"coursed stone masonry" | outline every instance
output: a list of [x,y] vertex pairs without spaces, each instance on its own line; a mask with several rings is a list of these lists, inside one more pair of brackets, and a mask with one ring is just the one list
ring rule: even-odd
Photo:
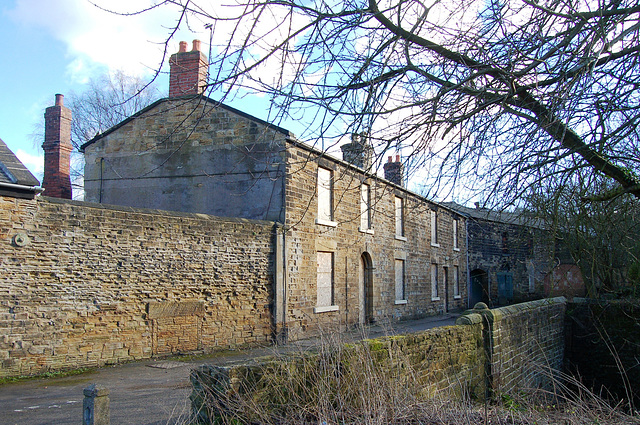
[[[447,397],[465,397],[474,396],[479,399],[547,386],[554,372],[562,370],[564,350],[564,336],[565,298],[559,297],[490,310],[484,305],[480,305],[459,318],[455,326],[441,327],[409,335],[379,338],[341,347],[321,346],[318,354],[304,354],[278,358],[264,358],[248,363],[224,367],[204,365],[192,371],[192,412],[203,423],[215,423],[216,417],[225,414],[225,402],[219,397],[226,395],[248,394],[250,399],[270,405],[287,405],[287,392],[275,385],[268,385],[271,378],[285,375],[292,371],[301,375],[296,381],[308,386],[316,385],[317,369],[323,367],[340,371],[342,377],[357,374],[360,369],[372,368],[390,379],[402,382],[409,377],[417,380],[423,389],[422,397],[429,398],[437,394]],[[293,392],[297,398],[314,393],[312,389]],[[331,382],[324,382],[321,389],[333,388]]]
[[0,376],[31,374],[52,370],[101,365],[165,354],[198,350],[208,351],[235,346],[269,342],[272,335],[271,312],[275,225],[271,222],[218,218],[200,214],[173,213],[124,207],[117,207],[40,197],[34,200],[0,197],[0,372]]
[[[553,377],[553,371],[562,371],[564,359],[565,337],[564,329],[566,306],[566,299],[561,297],[528,302],[490,310],[481,302],[473,309],[473,315],[480,314],[484,325],[484,344],[487,355],[487,364],[488,388],[495,393],[508,393],[518,390],[526,390],[549,386]],[[463,317],[458,320],[462,323],[467,319]]]
[[[467,307],[466,235],[464,222],[458,214],[438,204],[429,201],[403,188],[340,161],[330,158],[303,144],[289,141],[286,150],[285,225],[287,304],[287,324],[291,338],[296,339],[296,333],[333,329],[362,322],[367,303],[371,303],[369,316],[364,321],[395,321],[425,317]],[[315,310],[317,299],[317,255],[319,251],[331,252],[333,256],[333,303],[337,309],[320,313]],[[334,224],[318,222],[317,176],[319,167],[330,170],[332,177],[332,195],[331,206]],[[364,182],[371,188],[371,230],[361,230],[361,186]],[[359,279],[362,274],[361,256],[367,255],[371,262],[371,296],[363,300],[366,291]],[[404,301],[396,300],[396,260],[404,261]],[[404,230],[402,237],[396,237],[396,198],[402,198]],[[437,211],[438,244],[432,244],[431,210]],[[431,267],[438,267],[438,294],[432,291]],[[456,218],[458,222],[458,248],[454,247],[453,225]],[[458,273],[458,293],[454,290],[456,269]]]
[[[277,358],[268,357],[230,366],[202,365],[191,372],[192,394],[192,413],[199,423],[218,423],[218,418],[226,413],[225,397],[233,398],[243,394],[259,406],[272,406],[275,413],[295,403],[312,403],[318,392],[341,391],[343,383],[347,386],[371,380],[382,386],[394,387],[412,382],[420,387],[421,397],[432,398],[436,393],[462,399],[472,395],[482,398],[485,392],[484,353],[482,346],[482,323],[476,323],[470,326],[449,326],[436,328],[410,335],[379,338],[346,345],[331,343],[320,347],[319,353],[299,353]],[[325,370],[340,371],[339,375],[330,373],[326,375]],[[381,378],[390,382],[380,382]]]

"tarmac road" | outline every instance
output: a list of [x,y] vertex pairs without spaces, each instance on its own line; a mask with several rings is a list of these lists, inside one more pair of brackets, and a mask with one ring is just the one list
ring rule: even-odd
[[[173,359],[151,360],[100,368],[91,373],[63,378],[48,378],[0,385],[0,424],[19,425],[82,424],[83,389],[95,382],[110,390],[111,424],[116,425],[150,425],[181,424],[188,416],[190,406],[189,395],[191,391],[189,379],[190,370],[203,363],[216,364],[225,364],[287,351],[305,349],[318,343],[317,339],[296,342],[279,347],[268,347],[234,351],[190,361],[177,361]],[[349,340],[393,334],[411,333],[439,326],[453,325],[458,314],[439,316],[393,324],[393,328],[373,325],[364,332],[356,331],[342,336]]]

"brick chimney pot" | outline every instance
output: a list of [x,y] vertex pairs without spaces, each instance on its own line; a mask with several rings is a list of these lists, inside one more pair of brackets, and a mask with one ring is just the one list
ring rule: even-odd
[[180,42],[180,47],[179,51],[171,56],[170,63],[169,97],[176,97],[188,95],[199,95],[203,93],[206,87],[208,76],[208,59],[200,50],[200,40],[193,40],[193,50],[189,52],[186,51],[187,45],[184,41]]
[[400,159],[400,155],[396,155],[396,162],[393,161],[393,156],[388,156],[388,162],[383,166],[384,170],[385,179],[400,186],[404,186],[404,167]]

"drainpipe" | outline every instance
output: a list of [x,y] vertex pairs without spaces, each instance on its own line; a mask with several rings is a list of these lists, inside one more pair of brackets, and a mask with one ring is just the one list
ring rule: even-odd
[[469,263],[469,244],[468,217],[465,220],[465,240],[466,260],[467,282],[467,308],[473,308],[470,304],[471,300],[471,281]]
[[275,232],[275,252],[274,271],[273,316],[275,333],[274,338],[276,343],[286,343],[287,339],[286,330],[286,286],[285,282],[286,268],[286,256],[285,233],[283,226],[277,222],[274,227]]
[[104,157],[100,157],[100,172],[99,199],[99,203],[102,203],[103,193],[103,182],[104,162]]

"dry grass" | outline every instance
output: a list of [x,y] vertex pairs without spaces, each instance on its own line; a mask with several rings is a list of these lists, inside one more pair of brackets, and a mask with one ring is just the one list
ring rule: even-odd
[[216,418],[205,422],[220,424],[304,424],[325,425],[335,424],[398,425],[423,424],[486,424],[534,425],[555,424],[569,425],[622,424],[640,424],[638,417],[626,413],[597,396],[571,377],[553,373],[554,384],[551,389],[524,391],[515,396],[506,394],[497,402],[483,402],[465,397],[452,397],[451,392],[428,389],[420,381],[420,374],[411,368],[401,352],[392,350],[382,353],[368,342],[345,344],[335,334],[321,339],[313,354],[303,352],[277,357],[258,368],[247,368],[226,382],[209,385],[200,392],[202,404],[201,418]]

